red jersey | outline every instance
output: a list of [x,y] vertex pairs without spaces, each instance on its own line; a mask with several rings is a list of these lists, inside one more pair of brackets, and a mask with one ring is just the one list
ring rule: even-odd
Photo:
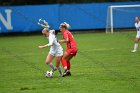
[[70,31],[66,30],[63,32],[63,38],[66,39],[68,38],[69,42],[67,42],[67,49],[77,49],[76,41],[75,40],[73,36]]

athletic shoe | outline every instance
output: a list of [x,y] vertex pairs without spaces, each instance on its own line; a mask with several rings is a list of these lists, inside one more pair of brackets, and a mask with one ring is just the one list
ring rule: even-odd
[[130,52],[134,52],[133,53],[137,51],[138,50],[133,50]]
[[67,76],[71,76],[71,72],[67,70],[66,69],[62,76],[63,77]]

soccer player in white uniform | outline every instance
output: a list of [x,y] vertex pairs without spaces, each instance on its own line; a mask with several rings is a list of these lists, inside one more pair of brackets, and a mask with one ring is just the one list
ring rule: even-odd
[[[61,67],[59,66],[63,55],[63,50],[60,44],[59,44],[55,34],[55,30],[49,30],[49,28],[45,28],[42,30],[42,34],[46,37],[48,38],[49,42],[50,43],[40,46],[37,47],[41,48],[50,47],[50,50],[46,58],[46,63],[52,70],[51,71],[53,72],[57,70],[57,68],[61,77],[62,75]],[[54,58],[56,58],[56,67],[51,63]]]
[[135,37],[134,43],[135,41],[134,48],[131,52],[136,52],[138,47],[138,43],[140,40],[140,21],[139,17],[135,17],[135,25],[137,32],[136,39]]

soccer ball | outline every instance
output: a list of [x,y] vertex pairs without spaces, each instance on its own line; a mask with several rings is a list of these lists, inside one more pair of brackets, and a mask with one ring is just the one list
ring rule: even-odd
[[45,75],[45,77],[52,78],[53,76],[53,72],[51,71],[47,71]]

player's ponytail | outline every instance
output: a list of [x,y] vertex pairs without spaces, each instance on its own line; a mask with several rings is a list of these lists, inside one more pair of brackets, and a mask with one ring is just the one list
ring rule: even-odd
[[68,23],[64,22],[65,26],[66,24],[67,29],[71,27],[70,26]]
[[65,23],[61,23],[60,26],[61,27],[66,28],[64,29],[69,29],[70,27],[70,25],[68,23],[64,22]]

